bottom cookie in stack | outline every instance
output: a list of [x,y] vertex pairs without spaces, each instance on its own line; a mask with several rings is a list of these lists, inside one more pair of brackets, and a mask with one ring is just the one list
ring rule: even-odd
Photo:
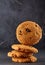
[[14,57],[16,58],[12,57],[12,61],[15,62],[36,62],[37,60],[37,58],[33,56],[29,56],[31,57],[21,58]]

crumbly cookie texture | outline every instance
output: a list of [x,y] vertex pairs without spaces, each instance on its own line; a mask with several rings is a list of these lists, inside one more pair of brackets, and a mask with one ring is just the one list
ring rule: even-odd
[[27,57],[31,57],[29,56],[33,55],[33,53],[29,53],[21,52],[13,50],[10,52],[8,52],[8,57],[19,57],[17,58],[21,57],[24,58]]
[[29,46],[18,44],[14,44],[10,47],[13,49],[18,50],[16,51],[27,52],[38,53],[38,51],[35,47]]
[[19,42],[26,45],[33,45],[38,44],[38,43],[42,37],[42,30],[40,26],[36,23],[31,21],[25,21],[20,24],[18,26],[16,30],[16,36]]
[[12,61],[15,62],[36,62],[37,60],[37,58],[33,56],[28,57],[30,58],[26,57],[28,58],[16,58],[12,57]]

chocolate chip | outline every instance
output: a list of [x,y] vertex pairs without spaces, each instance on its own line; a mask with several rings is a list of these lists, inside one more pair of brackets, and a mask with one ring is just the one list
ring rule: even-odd
[[38,26],[36,25],[35,25],[36,27]]
[[22,50],[20,48],[17,50]]
[[12,53],[12,57],[14,57],[14,58],[18,56],[13,54]]
[[20,33],[23,33],[21,31],[20,29]]
[[31,30],[27,28],[26,29],[27,32],[31,32]]
[[14,57],[17,57],[17,55],[14,55]]
[[22,35],[22,31],[20,29],[19,35]]

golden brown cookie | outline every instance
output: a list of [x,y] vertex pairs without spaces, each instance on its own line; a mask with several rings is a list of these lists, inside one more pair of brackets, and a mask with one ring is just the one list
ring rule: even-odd
[[14,44],[10,47],[12,47],[12,49],[14,49],[18,51],[25,52],[27,52],[38,53],[38,50],[35,48],[31,46],[29,46],[18,44]]
[[16,58],[12,57],[12,61],[15,62],[36,62],[37,60],[37,58],[33,56],[30,57],[28,58],[29,57],[25,58]]
[[27,57],[28,57],[34,54],[32,53],[26,53],[13,50],[10,52],[8,52],[8,56],[11,57],[24,57],[22,58]]
[[19,25],[16,30],[16,36],[19,42],[26,45],[34,45],[38,43],[42,37],[42,30],[40,26],[36,23],[31,21],[24,21],[23,23],[19,24]]

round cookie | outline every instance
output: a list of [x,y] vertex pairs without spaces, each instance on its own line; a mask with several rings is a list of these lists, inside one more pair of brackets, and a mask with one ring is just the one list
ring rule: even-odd
[[38,43],[42,37],[42,30],[40,26],[36,23],[31,21],[26,21],[20,24],[19,25],[16,30],[16,36],[19,42],[26,45],[34,45]]
[[37,53],[38,53],[38,51],[35,47],[23,45],[21,44],[14,44],[10,47],[13,49],[18,50],[16,51],[26,52]]
[[33,56],[30,57],[28,58],[29,57],[25,58],[16,58],[12,57],[12,61],[15,62],[36,62],[37,60],[37,58]]
[[34,54],[32,53],[27,53],[26,55],[26,53],[13,50],[10,52],[8,52],[8,56],[11,57],[19,57],[23,58],[28,57]]

